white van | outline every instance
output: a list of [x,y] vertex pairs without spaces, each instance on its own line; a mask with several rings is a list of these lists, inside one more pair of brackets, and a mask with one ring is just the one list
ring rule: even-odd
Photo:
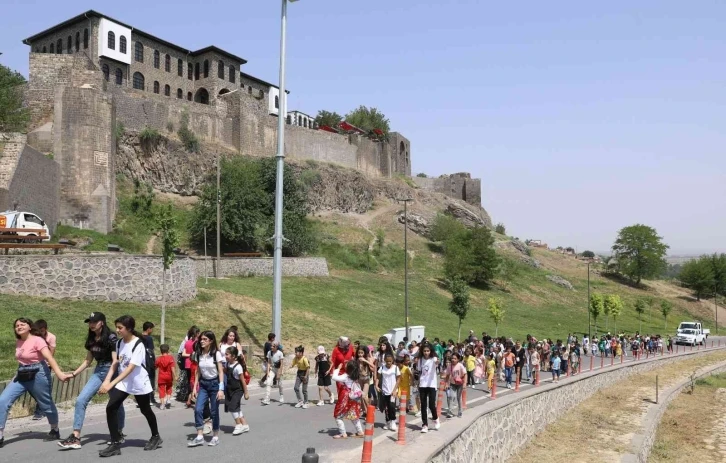
[[[34,240],[30,237],[38,236],[37,241],[50,240],[51,236],[48,228],[45,222],[37,215],[29,212],[13,211],[0,212],[0,234],[9,234],[16,235],[20,237],[25,237],[23,241],[29,241]],[[22,229],[24,228],[37,230],[41,229],[45,231],[40,237],[38,232],[3,232],[3,228],[9,228]]]

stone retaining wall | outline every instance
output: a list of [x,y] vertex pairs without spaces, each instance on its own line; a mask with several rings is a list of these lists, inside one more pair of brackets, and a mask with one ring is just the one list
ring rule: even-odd
[[[273,258],[221,258],[220,276],[224,277],[235,276],[273,276]],[[301,277],[329,277],[327,259],[318,257],[310,257],[308,258],[282,258],[283,276],[288,277],[292,276]],[[197,275],[202,278],[205,274],[205,263],[204,258],[194,258]],[[206,272],[210,277],[215,276],[215,268],[216,258],[208,257]]]
[[[81,256],[77,255],[39,256],[28,255],[0,256],[0,292],[8,294],[20,294],[46,297],[106,301],[122,301],[152,303],[161,302],[162,280],[162,261],[160,256],[147,256],[107,254]],[[195,298],[197,273],[194,260],[188,258],[177,258],[167,274],[166,286],[167,290],[167,302],[171,304],[181,303]]]
[[[633,449],[638,453],[635,454],[625,454],[621,459],[621,463],[647,463],[651,451],[654,444],[657,430],[663,415],[671,401],[678,397],[682,390],[692,382],[689,377],[668,390],[665,394],[661,394],[658,406],[650,410],[647,414],[645,420],[645,428],[643,432],[635,435],[632,440]],[[694,380],[726,371],[726,362],[723,362],[716,366],[706,367],[700,370],[696,374]]]
[[555,421],[567,411],[588,398],[598,390],[613,385],[634,374],[640,374],[662,366],[694,355],[709,354],[726,348],[719,348],[691,352],[679,355],[665,356],[653,361],[620,365],[574,378],[570,382],[553,387],[543,387],[525,392],[519,397],[503,398],[499,407],[491,411],[483,412],[467,429],[445,444],[426,460],[431,463],[501,462],[512,456],[528,442],[543,427]]

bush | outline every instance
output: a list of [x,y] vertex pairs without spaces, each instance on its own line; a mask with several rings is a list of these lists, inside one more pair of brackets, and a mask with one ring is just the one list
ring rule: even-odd
[[300,173],[299,178],[300,182],[308,189],[320,183],[322,178],[321,173],[316,169],[307,169],[309,170],[304,170]]
[[454,218],[448,215],[439,213],[434,220],[430,232],[430,238],[434,241],[444,241],[453,237],[456,235],[466,232],[466,227]]
[[460,278],[470,284],[486,286],[493,280],[497,273],[499,261],[493,246],[494,240],[489,230],[485,227],[477,227],[454,236],[445,241],[445,249],[444,272],[448,279]]
[[502,235],[506,235],[506,228],[504,224],[500,222],[495,227],[495,232]]
[[188,112],[184,111],[181,116],[180,125],[179,129],[177,133],[185,148],[188,152],[195,153],[199,153],[199,142],[197,138],[193,132],[188,128],[189,122],[189,117]]
[[422,172],[417,174],[417,177],[422,178],[428,178],[427,174],[426,174]]
[[146,127],[140,132],[139,137],[140,141],[143,148],[148,151],[155,149],[158,145],[161,139],[161,136],[157,130],[149,127]]
[[154,198],[154,193],[151,185],[140,182],[137,178],[133,180],[134,187],[134,193],[131,202],[131,211],[139,217],[144,218],[150,218],[154,215],[152,210]]
[[169,121],[166,127],[168,132],[172,132],[174,131],[174,127],[173,123]]
[[118,122],[114,128],[114,134],[117,141],[121,139],[124,136],[125,132],[125,128],[123,124],[124,123]]

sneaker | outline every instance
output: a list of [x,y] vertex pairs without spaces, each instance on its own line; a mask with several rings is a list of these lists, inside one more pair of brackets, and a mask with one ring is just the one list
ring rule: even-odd
[[304,402],[300,401],[295,405],[295,408],[301,408],[303,407],[303,403]]
[[441,420],[437,419],[435,420],[434,421],[434,430],[439,430],[440,428],[440,421]]
[[171,404],[170,402],[166,404],[166,408],[167,410],[171,409]]
[[281,404],[285,403],[284,397],[281,395],[278,402]]
[[32,420],[36,421],[41,420],[45,418],[44,415],[40,414],[34,414],[32,418]]
[[220,441],[218,437],[214,437],[208,442],[207,446],[218,446],[220,443]]
[[203,433],[206,435],[208,435],[212,433],[212,426],[210,422],[205,422],[203,428]]
[[320,400],[317,402],[317,406],[320,407],[325,405],[325,401],[324,400]]
[[53,429],[42,439],[46,442],[52,441],[56,441],[60,440],[60,436],[59,431],[58,429],[53,430]]
[[163,442],[163,441],[159,435],[153,435],[144,447],[145,452],[146,451],[150,451],[155,450],[160,447]]
[[192,440],[188,441],[187,445],[189,446],[187,447],[194,447],[203,445],[205,441],[203,437],[201,436],[197,436]]
[[270,405],[270,401],[269,399],[265,399],[263,400],[262,400],[261,404],[264,405]]
[[306,402],[302,404],[302,408],[304,409],[308,409],[309,406],[307,402]]
[[416,412],[414,416],[417,418],[420,418],[421,416],[421,411],[417,411],[419,412]]
[[81,443],[80,439],[73,434],[72,433],[69,437],[62,441],[58,442],[59,446],[64,449],[81,449]]
[[462,412],[459,412],[457,416],[458,418],[462,418]]
[[3,448],[4,446],[4,437],[0,438],[0,448]]
[[[125,439],[126,435],[122,432],[120,432],[120,438],[118,442],[120,444],[121,444],[125,443]],[[112,445],[114,442],[110,440],[105,443],[108,445]]]
[[102,457],[109,457],[114,456],[121,455],[121,452],[120,443],[116,442],[114,442],[109,445],[103,450],[99,451],[99,456]]
[[398,430],[395,420],[390,422],[390,427],[388,428],[392,431],[396,432]]
[[428,431],[428,426],[424,425],[421,429],[420,433],[428,433],[429,429]]
[[250,428],[249,425],[243,425],[240,424],[236,425],[232,434],[235,435],[239,435],[244,433],[249,432]]

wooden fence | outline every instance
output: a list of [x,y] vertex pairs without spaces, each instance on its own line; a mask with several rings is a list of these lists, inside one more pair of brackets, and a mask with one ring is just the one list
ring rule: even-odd
[[[52,384],[52,398],[55,404],[61,404],[70,401],[75,400],[85,385],[90,375],[93,374],[94,369],[90,368],[85,370],[78,375],[69,379],[66,383],[60,382],[51,372]],[[35,408],[35,400],[26,392],[16,403],[16,407],[18,406],[29,411]],[[4,390],[11,381],[0,382],[0,393]]]

